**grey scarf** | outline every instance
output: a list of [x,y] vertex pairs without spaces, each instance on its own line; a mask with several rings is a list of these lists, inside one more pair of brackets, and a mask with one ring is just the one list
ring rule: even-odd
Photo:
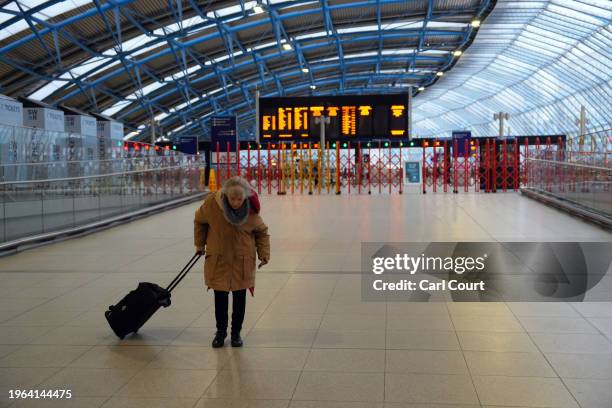
[[247,221],[250,209],[250,206],[248,198],[244,200],[242,206],[234,210],[230,205],[225,195],[222,195],[223,213],[224,217],[230,224],[238,226],[243,224]]

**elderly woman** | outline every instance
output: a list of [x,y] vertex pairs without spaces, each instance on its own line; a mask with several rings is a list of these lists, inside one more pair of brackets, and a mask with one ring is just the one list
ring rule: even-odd
[[219,191],[209,195],[195,213],[194,226],[194,242],[198,252],[205,253],[204,272],[206,286],[214,290],[215,301],[216,333],[212,343],[213,348],[222,347],[227,336],[228,316],[228,297],[231,290],[233,305],[231,327],[231,346],[240,348],[243,344],[240,334],[245,312],[246,288],[253,290],[255,281],[256,263],[255,256],[257,252],[260,261],[259,268],[269,262],[270,253],[270,243],[266,225],[258,213],[259,205],[255,193],[244,178],[234,177],[227,180]]

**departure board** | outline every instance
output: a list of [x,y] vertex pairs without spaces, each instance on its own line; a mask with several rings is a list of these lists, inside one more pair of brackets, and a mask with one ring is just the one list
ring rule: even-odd
[[333,141],[388,139],[408,139],[408,94],[376,95],[362,95],[260,98],[258,124],[259,128],[260,142],[271,141],[309,141],[316,142],[320,140],[320,125],[316,123],[316,118],[323,116],[329,117],[330,123],[326,125],[326,141]]

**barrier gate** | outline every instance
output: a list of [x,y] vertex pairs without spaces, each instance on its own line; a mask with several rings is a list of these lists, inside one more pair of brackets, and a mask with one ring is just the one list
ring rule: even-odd
[[[402,194],[404,190],[403,160],[406,156],[408,147],[392,147],[388,142],[366,143],[329,143],[323,148],[317,143],[276,143],[268,142],[241,150],[239,145],[236,152],[230,151],[229,142],[223,148],[218,142],[211,153],[216,169],[217,185],[221,185],[227,178],[238,175],[247,179],[260,194]],[[456,140],[428,140],[422,142],[421,151],[422,172],[421,193],[434,192],[477,192],[516,191],[526,183],[528,171],[527,158],[536,158],[550,160],[564,160],[564,139],[547,137],[542,140],[538,137],[530,144],[526,137],[521,143],[516,139],[477,138],[465,141],[462,150]]]
[[348,142],[341,147],[339,143],[330,145],[328,142],[323,150],[318,143],[265,143],[251,149],[249,144],[245,152],[238,147],[236,152],[230,152],[230,146],[228,142],[223,150],[218,142],[211,154],[216,166],[217,186],[231,176],[239,175],[248,180],[258,193],[277,194],[363,194],[403,193],[402,159],[402,148],[393,148],[389,145],[385,146],[380,141],[375,147],[371,143],[363,148],[360,142],[352,144]]
[[[526,184],[528,171],[527,158],[537,158],[549,160],[564,160],[564,148],[563,139],[559,137],[554,140],[550,137],[544,138],[544,143],[536,136],[535,143],[530,145],[526,137],[521,144],[517,139],[478,138],[464,141],[463,149],[459,148],[457,140],[435,140],[422,143],[422,192],[476,192],[517,191],[522,185]],[[464,154],[459,154],[462,149]]]

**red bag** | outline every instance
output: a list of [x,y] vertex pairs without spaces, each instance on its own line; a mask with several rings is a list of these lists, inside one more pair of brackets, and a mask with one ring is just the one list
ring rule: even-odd
[[[255,214],[259,214],[261,206],[260,203],[257,192],[254,190],[252,190],[251,195],[247,198],[249,199],[250,209],[251,213]],[[249,290],[252,296],[254,296],[254,287],[250,287]]]
[[260,203],[257,192],[253,189],[251,195],[249,195],[248,200],[249,198],[250,209],[251,213],[255,214],[259,214],[261,206]]

